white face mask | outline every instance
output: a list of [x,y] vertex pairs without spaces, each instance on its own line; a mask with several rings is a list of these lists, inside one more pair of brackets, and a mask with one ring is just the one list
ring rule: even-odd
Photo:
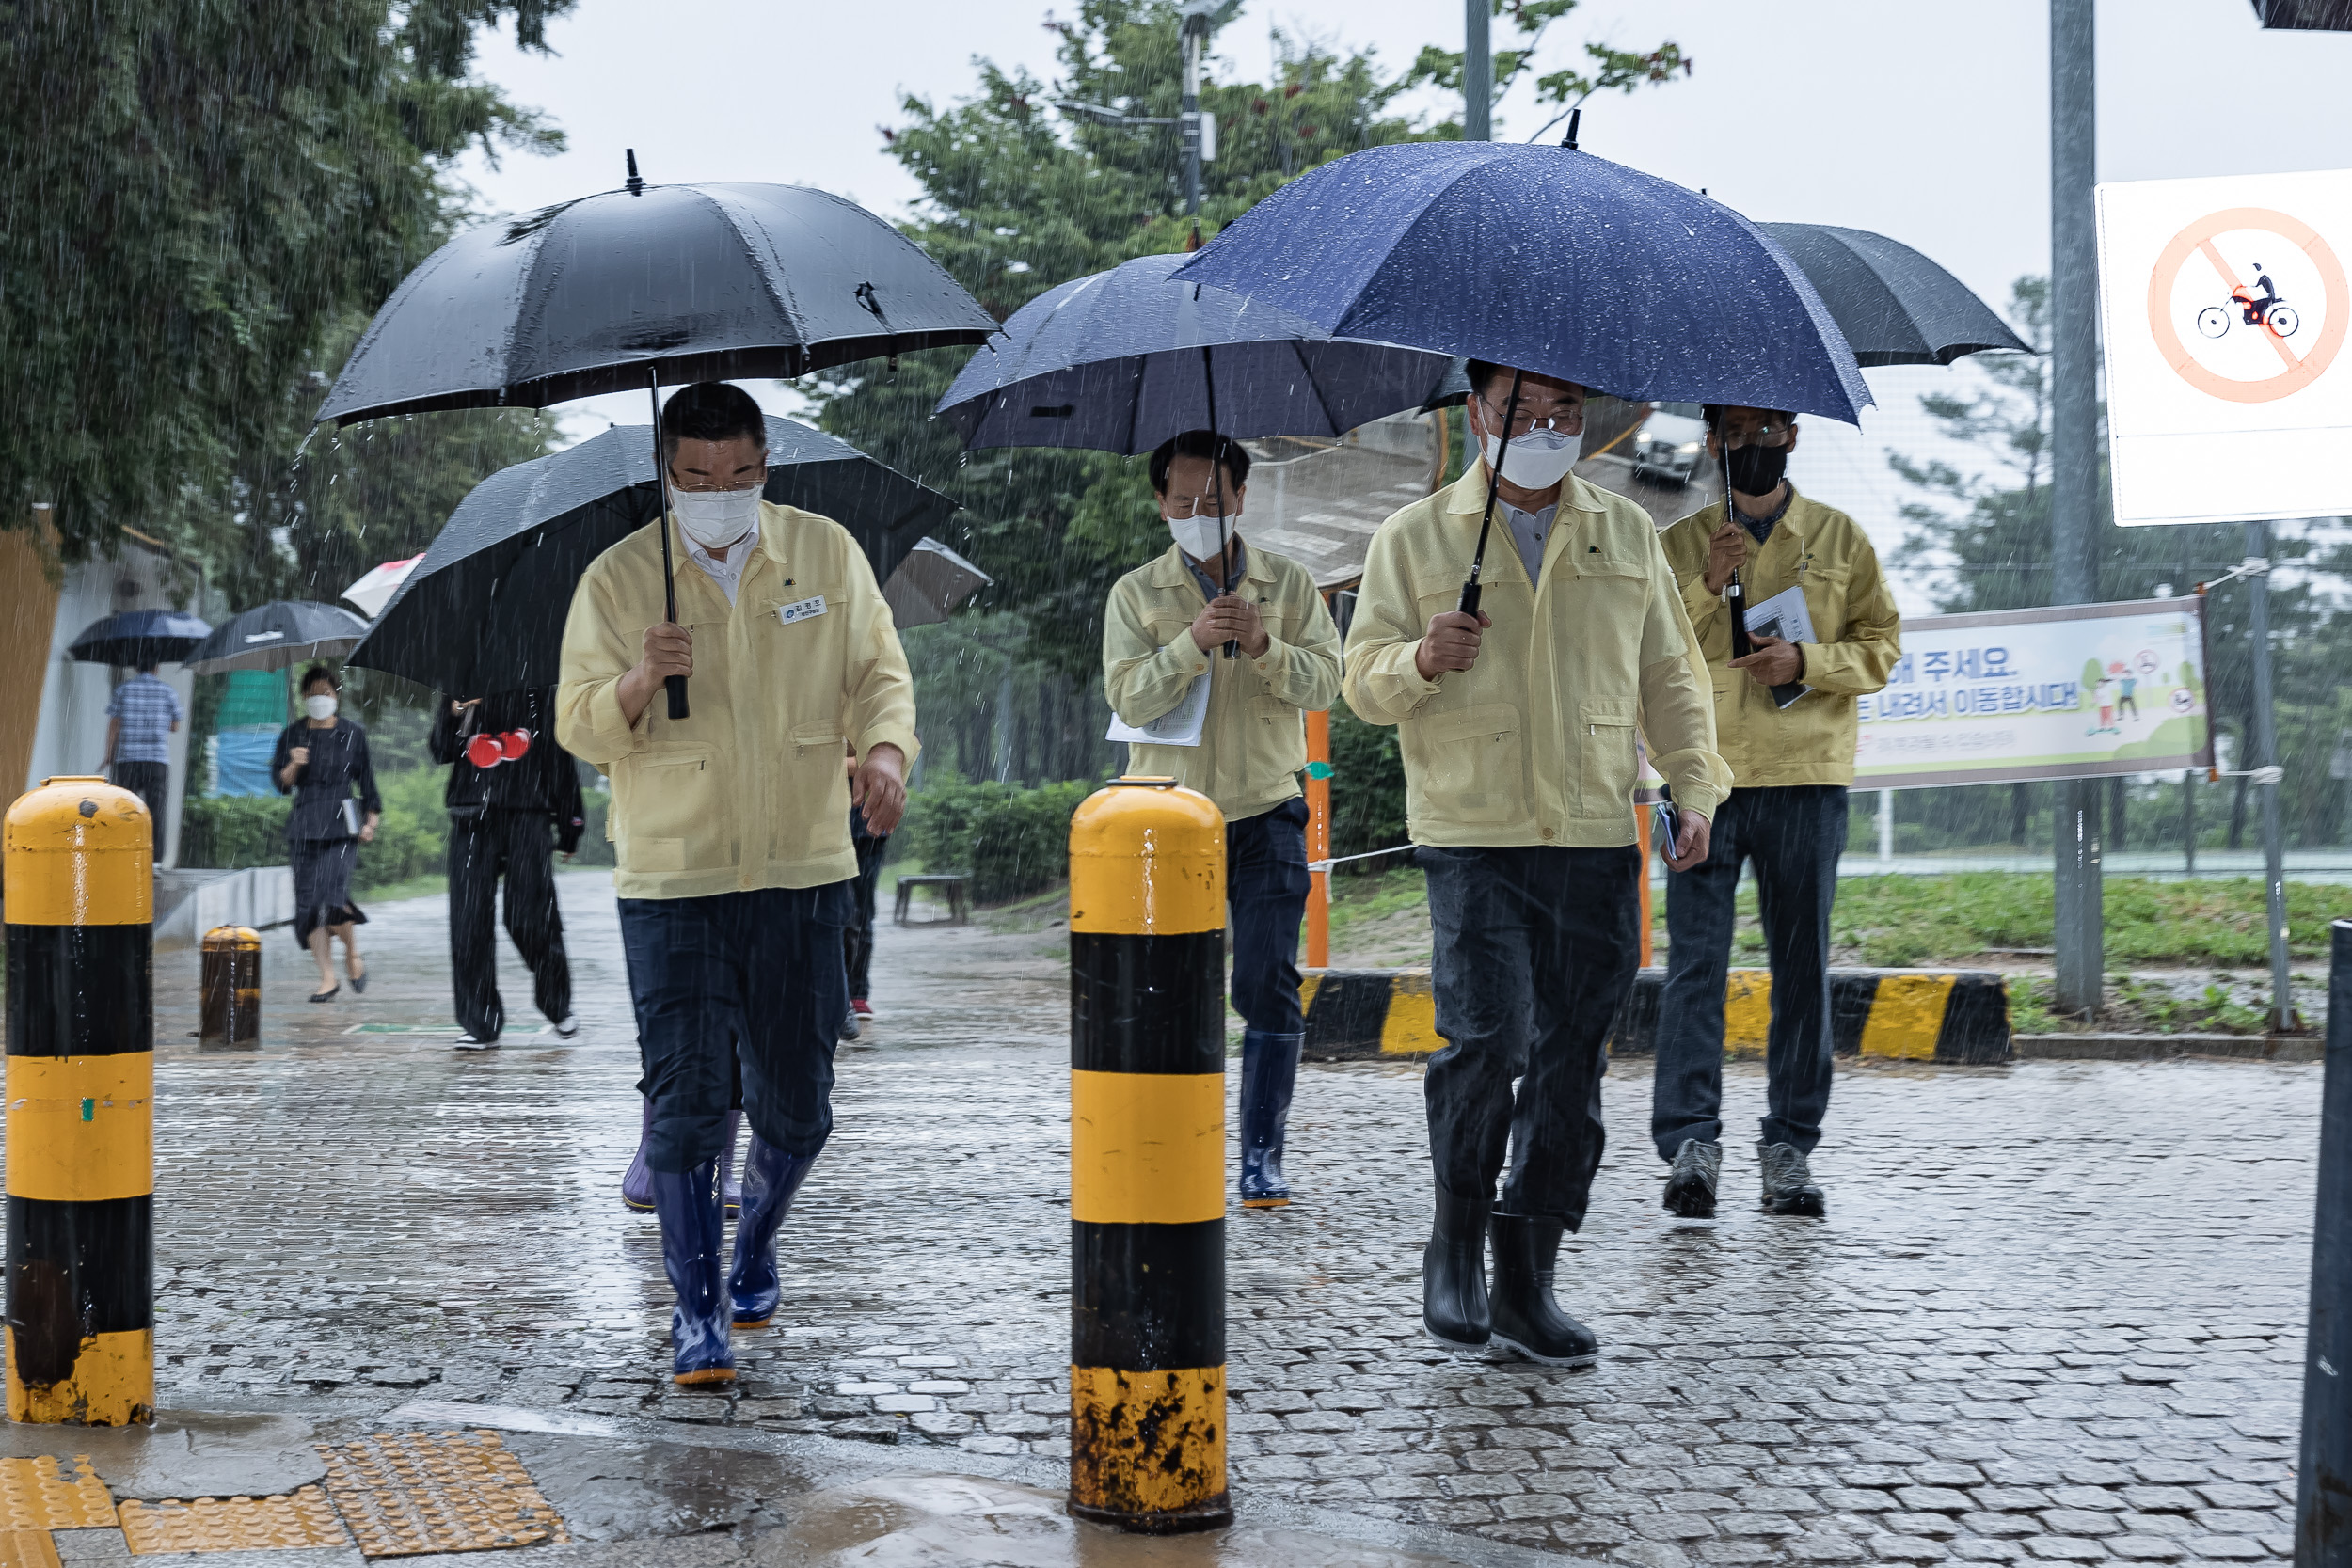
[[743,538],[756,523],[762,488],[756,486],[739,490],[695,492],[673,491],[672,503],[682,533],[706,550],[729,546]]
[[322,721],[334,717],[338,709],[338,699],[331,695],[312,695],[305,697],[303,704],[306,714],[312,720]]
[[1178,519],[1163,517],[1179,547],[1195,561],[1211,561],[1219,556],[1226,541],[1237,532],[1237,517],[1221,520],[1213,515]]
[[1540,492],[1561,483],[1579,459],[1582,436],[1547,429],[1536,429],[1512,438],[1507,456],[1501,455],[1502,441],[1493,434],[1484,437],[1484,451],[1490,469],[1500,461],[1505,464],[1502,476],[1513,484]]

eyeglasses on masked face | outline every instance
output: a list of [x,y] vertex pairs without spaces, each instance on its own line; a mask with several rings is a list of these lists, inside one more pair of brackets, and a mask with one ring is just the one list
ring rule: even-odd
[[1787,446],[1793,431],[1794,420],[1777,415],[1771,415],[1748,424],[1735,428],[1732,420],[1725,420],[1720,423],[1715,434],[1725,450],[1739,450],[1751,447],[1778,448]]
[[1200,516],[1220,516],[1216,495],[1196,496],[1181,496],[1168,493],[1161,498],[1163,515],[1170,519],[1181,520]]
[[[1571,436],[1581,431],[1582,416],[1582,400],[1559,402],[1549,415],[1539,418],[1533,413],[1522,399],[1521,406],[1510,421],[1507,434],[1515,440],[1539,428]],[[1489,433],[1503,430],[1508,400],[1498,402],[1483,395],[1479,399],[1484,414],[1484,424]]]

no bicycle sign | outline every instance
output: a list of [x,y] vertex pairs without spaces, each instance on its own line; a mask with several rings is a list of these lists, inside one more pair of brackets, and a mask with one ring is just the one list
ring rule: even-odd
[[2352,315],[2344,258],[2352,257],[2352,171],[2102,184],[2097,191],[2108,420],[2116,521],[2122,525],[2306,517],[2352,512],[2352,466],[2343,462],[2344,441],[2352,435],[2352,360],[2342,354]]

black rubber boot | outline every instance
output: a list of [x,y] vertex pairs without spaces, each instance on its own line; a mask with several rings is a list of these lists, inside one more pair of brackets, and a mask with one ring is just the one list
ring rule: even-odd
[[1490,1203],[1487,1199],[1457,1196],[1439,1187],[1436,1195],[1436,1212],[1431,1239],[1424,1249],[1423,1308],[1425,1329],[1438,1342],[1457,1349],[1480,1349],[1488,1343],[1491,1328],[1485,1268],[1485,1234]]
[[1557,1256],[1565,1226],[1556,1220],[1495,1212],[1491,1216],[1495,1268],[1491,1325],[1492,1340],[1534,1360],[1552,1365],[1587,1366],[1597,1358],[1597,1339],[1589,1328],[1560,1310],[1552,1292]]

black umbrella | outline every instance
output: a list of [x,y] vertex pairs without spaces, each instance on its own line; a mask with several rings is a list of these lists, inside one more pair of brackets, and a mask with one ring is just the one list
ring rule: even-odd
[[209,624],[193,615],[170,610],[140,610],[121,612],[101,620],[85,628],[68,647],[69,657],[79,661],[131,667],[183,660],[213,630]]
[[280,670],[309,659],[343,657],[365,637],[370,624],[342,607],[310,601],[274,601],[244,612],[211,633],[186,658],[186,667],[194,673],[215,673],[237,670]]
[[[573,448],[501,470],[469,492],[350,657],[353,664],[394,673],[454,695],[472,696],[554,685],[559,677],[562,637],[574,585],[596,556],[660,515],[654,460],[646,427],[618,426]],[[771,416],[765,499],[830,516],[854,534],[881,581],[887,579],[912,548],[957,510],[951,499],[869,458],[845,440]]]
[[2030,352],[1998,315],[1948,272],[1918,251],[1876,233],[1823,225],[1767,223],[1757,226],[1794,259],[1820,296],[1861,366],[1948,364],[1962,356],[1991,350]]
[[[995,321],[939,266],[888,223],[843,198],[803,187],[748,183],[646,185],[630,152],[627,187],[469,231],[438,249],[410,275],[373,320],[316,417],[342,423],[387,414],[473,406],[534,406],[643,387],[652,394],[659,429],[659,386],[721,378],[791,377],[850,361],[931,347],[983,342]],[[670,682],[670,717],[687,718],[684,679]],[[671,571],[669,531],[662,531],[665,590]]]

